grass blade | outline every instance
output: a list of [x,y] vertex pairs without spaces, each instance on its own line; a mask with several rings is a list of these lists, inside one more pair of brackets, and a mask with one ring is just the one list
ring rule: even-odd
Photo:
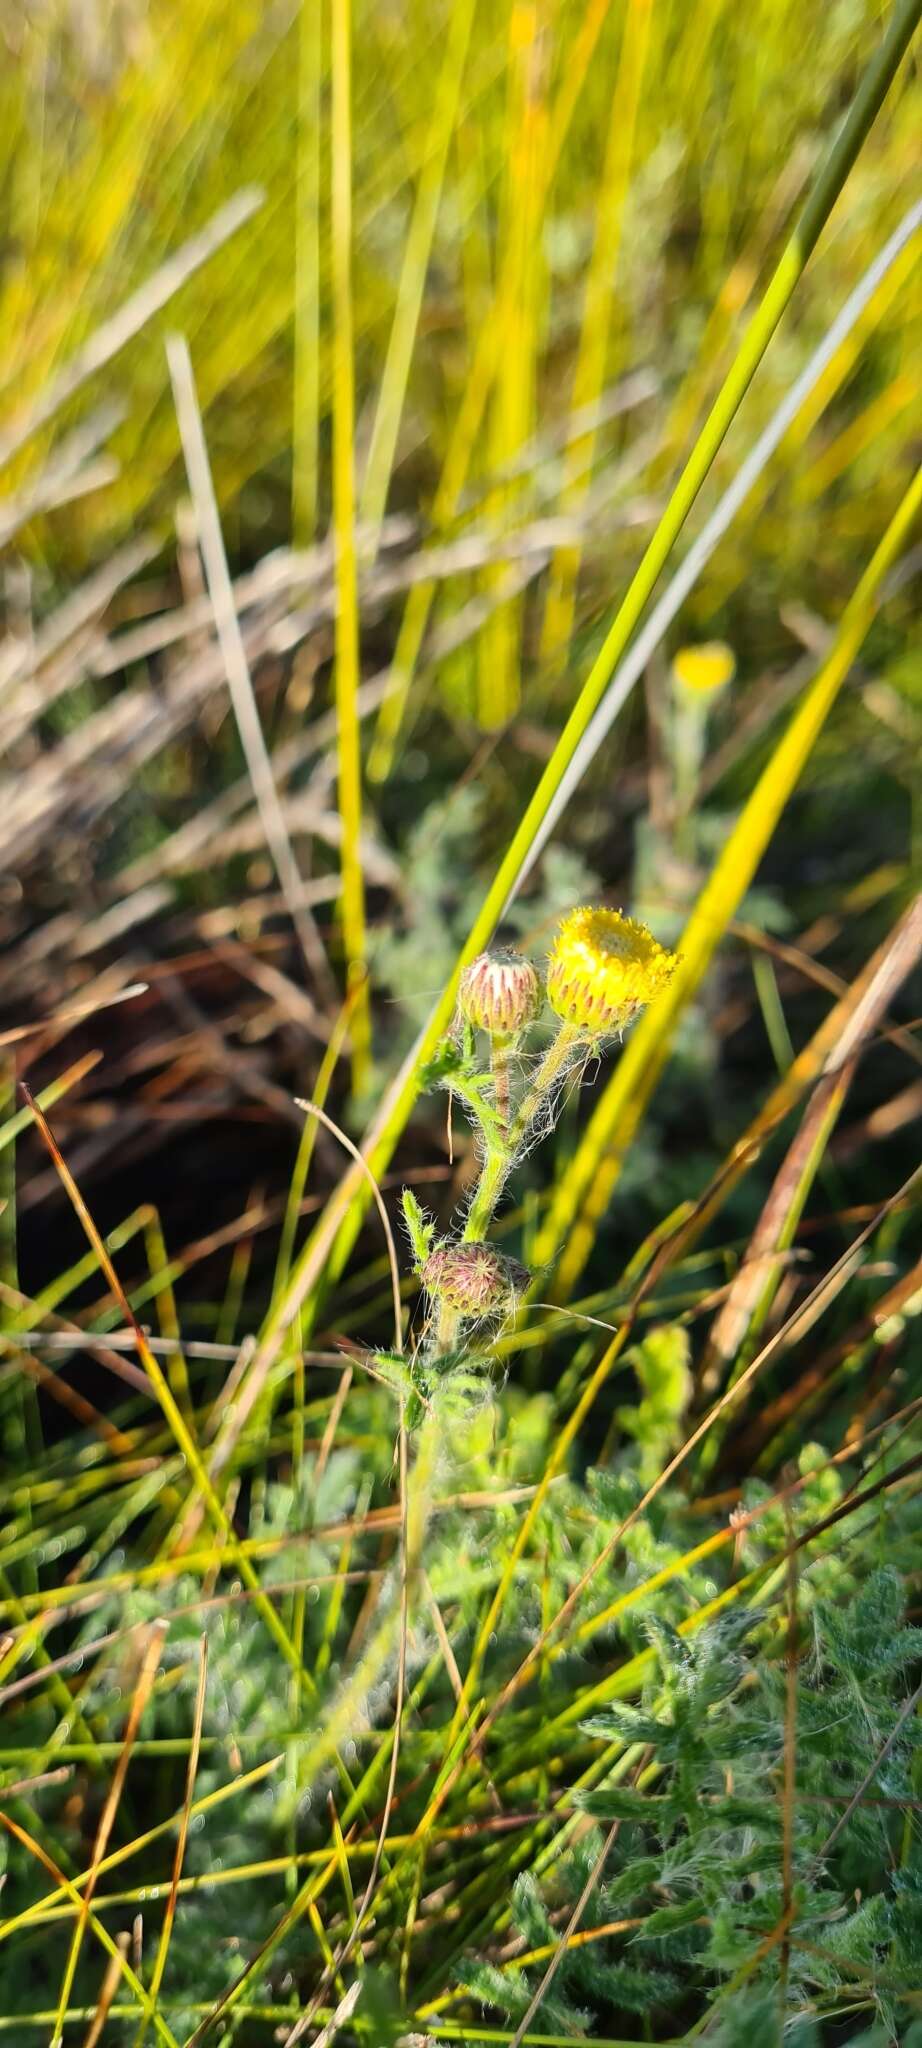
[[[625,206],[629,189],[633,151],[650,34],[653,0],[629,0],[613,97],[605,166],[603,171],[596,232],[586,285],[584,315],[572,395],[573,411],[596,405],[604,387],[614,294]],[[545,664],[564,657],[572,631],[581,546],[559,550],[552,565],[542,635],[542,653]],[[594,429],[570,445],[561,500],[561,512],[577,513],[589,487],[596,433]]]
[[299,73],[295,253],[294,364],[292,478],[292,526],[296,546],[308,546],[316,535],[318,503],[320,380],[320,274],[322,11],[320,0],[301,0],[299,22]]
[[214,618],[215,629],[223,657],[233,708],[266,840],[306,963],[321,989],[331,990],[330,970],[313,916],[303,903],[301,879],[279,800],[272,765],[263,732],[236,608],[188,346],[183,336],[172,336],[166,345],[179,425]]
[[331,169],[333,314],[333,516],[336,564],[335,682],[338,743],[338,801],[342,832],[341,860],[343,937],[347,970],[347,991],[356,991],[351,1023],[352,1074],[355,1092],[360,1095],[367,1081],[370,1057],[370,1011],[366,981],[364,877],[360,841],[362,811],[360,735],[357,701],[359,682],[359,642],[354,463],[355,413],[352,272],[352,0],[332,0],[332,96]]
[[455,125],[476,0],[455,0],[446,45],[443,67],[438,82],[422,172],[406,244],[394,316],[382,378],[359,505],[360,519],[371,527],[370,547],[374,548],[385,509],[445,173],[449,147]]

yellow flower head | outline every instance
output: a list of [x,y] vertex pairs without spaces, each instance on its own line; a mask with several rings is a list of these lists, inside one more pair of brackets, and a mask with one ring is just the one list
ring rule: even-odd
[[563,1022],[592,1037],[619,1032],[666,987],[677,966],[677,956],[662,947],[644,925],[621,913],[609,909],[579,908],[570,913],[560,926],[548,963],[547,994],[550,1005]]
[[711,642],[685,647],[677,651],[672,663],[673,677],[678,685],[697,696],[712,694],[723,688],[732,680],[736,665],[733,650],[723,642]]

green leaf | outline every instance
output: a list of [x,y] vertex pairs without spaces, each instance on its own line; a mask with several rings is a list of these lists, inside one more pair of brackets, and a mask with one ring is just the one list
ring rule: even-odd
[[427,1216],[411,1189],[404,1188],[401,1193],[401,1206],[412,1252],[415,1270],[419,1272],[429,1255],[435,1235],[435,1225]]

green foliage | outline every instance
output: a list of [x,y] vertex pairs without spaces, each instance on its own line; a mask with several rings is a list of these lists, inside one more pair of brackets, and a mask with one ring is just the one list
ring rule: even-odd
[[650,1332],[641,1343],[627,1353],[625,1362],[633,1366],[642,1392],[640,1402],[618,1409],[618,1420],[622,1428],[636,1440],[641,1451],[640,1474],[645,1485],[651,1483],[680,1442],[682,1422],[691,1396],[691,1377],[689,1369],[690,1344],[687,1331],[678,1325],[666,1325]]
[[[744,1609],[688,1639],[659,1617],[649,1624],[655,1654],[640,1707],[615,1703],[585,1725],[595,1739],[640,1747],[647,1758],[634,1788],[603,1783],[581,1800],[591,1814],[621,1823],[611,1865],[643,1915],[630,1950],[681,1962],[702,1984],[753,1968],[759,1942],[767,1945],[755,1976],[775,1985],[779,1925],[785,1902],[782,1860],[786,1696],[783,1661],[758,1615]],[[909,2016],[900,1996],[914,1991],[922,1964],[922,1917],[917,1908],[922,1868],[916,1844],[908,1848],[901,1819],[922,1751],[919,1717],[911,1717],[892,1741],[909,1670],[920,1662],[920,1630],[904,1625],[904,1594],[896,1575],[882,1568],[842,1607],[820,1598],[812,1611],[812,1639],[798,1669],[795,1718],[791,1886],[797,1909],[787,1990],[791,2012],[862,1995],[877,2004],[884,2026],[899,2027]],[[777,1990],[752,2007],[758,2037],[758,2011],[777,2013]],[[731,2005],[715,2038],[733,2040]]]
[[464,1026],[460,1038],[447,1037],[442,1040],[433,1057],[423,1070],[422,1083],[424,1087],[443,1090],[456,1097],[463,1103],[472,1122],[485,1143],[495,1145],[502,1143],[503,1131],[493,1098],[492,1078],[475,1051],[470,1027]]
[[[532,1694],[503,1713],[487,1757],[506,1809],[537,1812],[537,1827],[500,1834],[484,1859],[457,1844],[461,1920],[428,1925],[425,1970],[472,2029],[521,2019],[614,1820],[618,1830],[569,1950],[540,2009],[542,2031],[629,2039],[640,2026],[665,2039],[712,2010],[704,2038],[733,2041],[733,2027],[777,2025],[786,1701],[784,1548],[842,1500],[847,1472],[833,1473],[805,1452],[803,1489],[787,1507],[773,1506],[746,1531],[740,1569],[757,1572],[755,1587],[738,1597],[729,1550],[696,1563],[685,1558],[682,1497],[669,1488],[625,1534],[595,1588],[598,1607],[633,1586],[635,1602],[590,1645],[564,1644]],[[357,1809],[371,1820],[380,1796],[393,1703],[394,1648],[320,1783],[299,1761],[334,1706],[367,1582],[335,1584],[346,1529],[372,1469],[386,1476],[394,1450],[394,1396],[364,1378],[351,1401],[353,1444],[305,1457],[298,1486],[251,1471],[250,1532],[265,1548],[260,1577],[286,1613],[292,1581],[307,1581],[302,1702],[285,1682],[253,1605],[233,1599],[204,1608],[195,1572],[106,1598],[76,1624],[89,1678],[73,1673],[82,1713],[98,1741],[119,1739],[138,1661],[136,1635],[164,1613],[171,1623],[161,1671],[139,1735],[172,1751],[131,1763],[115,1844],[179,1811],[201,1636],[208,1636],[208,1678],[196,1801],[232,1786],[240,1772],[280,1757],[268,1776],[193,1820],[164,1993],[181,2040],[198,2004],[221,1995],[281,1919],[287,1858],[299,1854],[298,1881],[324,1860],[326,1787],[345,1816],[367,1765],[378,1769]],[[874,1566],[882,1548],[917,1541],[918,1509],[910,1493],[871,1536],[845,1526],[816,1541],[800,1571],[792,1878],[796,1912],[786,1978],[786,2016],[793,2041],[853,2014],[877,2048],[907,2039],[922,1959],[922,1866],[907,1816],[920,1778],[920,1719],[910,1715],[875,1771],[920,1666],[922,1632],[905,1622],[899,1575]],[[607,1468],[565,1480],[548,1495],[483,1670],[484,1691],[494,1701],[551,1612],[612,1541],[644,1485],[644,1443],[628,1443]],[[453,1387],[454,1427],[446,1409],[441,1491],[461,1486],[468,1504],[493,1489],[533,1484],[548,1455],[554,1405],[510,1385],[498,1398],[473,1376],[462,1421],[464,1367],[459,1361],[427,1389],[429,1407]],[[522,1514],[511,1491],[507,1507],[444,1504],[428,1530],[425,1572],[462,1666]],[[422,1609],[408,1646],[409,1711],[401,1753],[401,1824],[419,1821],[455,1702],[442,1654]],[[78,1777],[32,1794],[27,1822],[67,1870],[86,1865],[82,1801],[97,1815],[107,1773],[81,1763]],[[408,1895],[399,1877],[383,1882],[374,1918],[381,2041],[426,2028],[413,2001],[399,1998],[399,1959]],[[41,1925],[0,1945],[0,2011],[32,2011],[63,1967],[64,1929]],[[147,1926],[158,1927],[174,1839],[170,1830],[100,1880],[100,1907],[112,1928],[128,1927],[143,1892]],[[299,1919],[252,1987],[253,2000],[284,2009],[321,1966],[312,1925]],[[7,1739],[51,1760],[61,1715],[46,1687],[33,1687],[6,1717]],[[13,1843],[4,1905],[9,1916],[49,1890],[47,1876]],[[465,1772],[444,1818],[474,1830],[494,1812],[479,1771]],[[381,1357],[376,1368],[403,1394],[420,1361]],[[348,1566],[381,1568],[376,1538],[351,1539]],[[97,1964],[87,1950],[74,1996],[92,2002]],[[694,1625],[719,1586],[732,1602],[720,1620]],[[867,1775],[870,1782],[827,1853],[826,1838]],[[511,1931],[534,1962],[503,1961]],[[112,1627],[118,1642],[101,1660],[89,1647]],[[380,1611],[394,1595],[393,1563],[385,1566]],[[328,1897],[323,1922],[335,1936],[340,1908]],[[739,1971],[755,1973],[745,1992],[734,1988]],[[698,1519],[696,1543],[715,1525]]]
[[414,1268],[417,1272],[425,1263],[435,1238],[435,1226],[426,1215],[411,1189],[404,1188],[401,1193],[401,1206],[412,1253]]

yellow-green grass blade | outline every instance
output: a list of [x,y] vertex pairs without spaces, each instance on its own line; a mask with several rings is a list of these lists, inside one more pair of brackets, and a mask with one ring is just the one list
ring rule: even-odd
[[256,1611],[291,1669],[302,1670],[301,1662],[269,1596],[263,1590],[249,1560],[242,1554],[240,1542],[216,1491],[192,1430],[176,1401],[168,1381],[131,1310],[106,1247],[38,1105],[30,1098],[31,1108],[61,1180],[109,1284],[118,1299],[134,1335],[139,1358],[147,1374],[173,1438],[202,1497],[216,1533],[226,1547],[228,1559],[237,1567],[253,1598]]
[[[711,579],[711,602],[715,608],[726,603],[734,589],[744,579],[748,542],[768,515],[772,493],[777,488],[782,469],[789,479],[790,503],[798,504],[800,477],[809,474],[802,452],[812,431],[853,372],[863,350],[899,298],[910,299],[908,286],[919,264],[914,234],[882,277],[868,303],[825,367],[786,432],[773,461],[767,463],[748,499],[745,518],[737,527],[737,544],[725,564],[718,565]],[[840,458],[840,468],[859,457],[860,445],[857,432],[853,441],[849,438]],[[897,409],[891,404],[880,404],[878,424],[881,428]],[[821,458],[818,467],[818,491],[828,488],[834,476],[825,474]],[[896,347],[896,322],[891,318],[888,323],[888,346]],[[906,309],[902,318],[911,320],[911,309]]]
[[[587,277],[583,321],[573,385],[572,406],[575,413],[598,403],[605,382],[624,209],[629,190],[637,120],[650,37],[653,0],[628,0],[599,200],[595,239]],[[558,551],[553,561],[544,616],[541,653],[545,664],[563,657],[572,632],[581,547],[576,543]],[[590,483],[597,430],[592,429],[569,447],[560,509],[565,513],[577,513]]]
[[[505,172],[502,209],[503,273],[508,280],[503,344],[499,351],[489,430],[489,468],[502,480],[533,432],[542,259],[541,219],[547,184],[542,189],[538,179],[546,148],[547,106],[544,73],[544,38],[536,0],[515,0],[510,13],[508,89],[504,146]],[[480,722],[487,729],[500,729],[517,709],[520,693],[519,665],[521,624],[521,599],[493,604],[478,645],[478,710]],[[509,530],[519,486],[501,480],[490,493],[485,510],[486,525],[500,536]],[[501,593],[509,577],[505,563],[487,566],[483,580],[486,593]]]
[[[102,1056],[99,1052],[90,1052],[71,1065],[65,1072],[41,1091],[37,1099],[42,1109],[50,1108],[85,1077],[99,1062]],[[29,1127],[33,1120],[32,1112],[27,1106],[7,1116],[0,1125],[0,1151],[6,1149]],[[4,1092],[4,1100],[12,1104],[13,1098],[13,1083],[12,1078]]]
[[352,1076],[355,1093],[360,1096],[367,1082],[370,1057],[370,1017],[365,960],[365,897],[360,840],[362,813],[360,731],[357,704],[359,681],[359,632],[354,479],[355,396],[352,272],[352,0],[332,0],[331,39],[332,99],[331,142],[331,203],[333,310],[333,517],[336,565],[335,692],[337,719],[338,804],[341,823],[342,922],[348,989],[356,991],[351,1023]]
[[[481,323],[478,341],[452,431],[432,508],[431,523],[435,533],[455,517],[506,336],[514,275],[507,256],[500,275],[491,309]],[[394,686],[382,704],[369,762],[369,779],[383,782],[388,776],[435,594],[435,583],[420,583],[411,591],[401,625],[392,664]],[[540,167],[540,211],[544,210],[552,182],[611,0],[590,0],[554,105],[544,159]]]
[[796,503],[808,503],[820,497],[842,474],[882,440],[893,421],[910,406],[915,406],[922,392],[922,377],[910,368],[899,372],[858,414],[848,427],[834,437],[806,469],[799,469],[793,481],[792,493]]
[[132,1692],[119,1756],[105,1799],[95,1835],[91,1867],[70,1942],[58,1999],[58,2018],[51,2037],[55,2044],[63,2038],[63,2015],[67,2010],[74,1984],[98,1873],[99,1862],[104,1854],[120,1803],[140,1723],[154,1684],[169,1623],[162,1619],[151,1626],[140,1660],[140,1667]]
[[[451,1019],[459,975],[465,965],[488,942],[528,859],[535,836],[641,615],[664,564],[867,135],[922,15],[922,0],[901,0],[873,62],[869,65],[834,143],[819,169],[798,222],[763,297],[749,323],[725,383],[695,445],[551,758],[507,850],[445,989],[411,1055],[396,1078],[366,1138],[366,1152],[374,1172],[380,1177],[406,1124],[419,1090],[419,1073]],[[336,1237],[335,1268],[339,1271],[357,1235],[367,1197],[358,1168],[352,1167],[340,1185],[339,1196],[349,1211]]]
[[373,551],[385,509],[405,399],[448,156],[456,119],[476,0],[455,0],[445,50],[444,61],[436,90],[424,162],[406,244],[393,321],[374,420],[366,468],[359,499],[360,521],[370,527],[369,546]]
[[[23,1928],[58,1916],[59,1911],[66,1917],[70,1917],[71,1907],[81,1910],[81,1893],[88,1881],[91,1870],[85,1869],[75,1876],[68,1894],[72,1907],[64,1905],[57,1892],[47,1893],[0,1924],[0,1943],[5,1942]],[[230,1798],[261,1783],[282,1764],[282,1756],[275,1756],[198,1799],[188,1809],[188,1819],[193,1820],[214,1810]],[[182,1826],[186,1809],[184,1804],[176,1813],[130,1841],[109,1852],[97,1865],[98,1875],[120,1867],[133,1856]],[[119,1745],[110,1745],[110,1752],[118,1753]],[[175,1753],[187,1753],[184,1744]],[[143,1754],[143,1745],[138,1745],[136,1753]]]
[[177,1403],[192,1425],[194,1409],[187,1364],[182,1347],[179,1314],[173,1286],[174,1278],[181,1277],[170,1266],[161,1220],[156,1209],[152,1205],[145,1229],[145,1242],[150,1276],[151,1296],[157,1307],[161,1335],[171,1341],[166,1370]]
[[[18,1599],[4,1572],[0,1569],[0,1590],[3,1594],[5,1610],[20,1632],[0,1660],[0,1681],[23,1659],[33,1659],[36,1667],[45,1667],[52,1661],[43,1644],[44,1616],[40,1613],[30,1622],[27,1617],[26,1601]],[[57,1672],[51,1672],[49,1679],[50,1693],[62,1717],[54,1734],[46,1745],[46,1752],[56,1751],[72,1729],[76,1728],[92,1759],[98,1762],[98,1751],[93,1732],[78,1709],[65,1683]]]
[[635,1029],[567,1170],[560,1181],[535,1249],[536,1262],[559,1260],[555,1294],[565,1300],[583,1268],[599,1220],[608,1204],[623,1158],[638,1127],[668,1053],[676,1023],[699,984],[754,873],[877,610],[883,581],[898,555],[922,503],[922,469],[916,473],[843,614],[832,647],[748,801],[691,916],[680,943],[681,964],[671,986]]
[[300,0],[299,25],[299,69],[295,249],[294,357],[292,480],[292,526],[296,546],[308,546],[314,538],[317,524],[319,468],[320,368],[320,256],[322,16],[321,0]]
[[[161,1928],[150,1986],[150,1994],[155,2010],[165,1970],[175,1923],[176,1905],[187,1843],[192,1802],[199,1761],[206,1694],[208,1645],[207,1635],[202,1635],[199,1648],[199,1672],[193,1722],[192,1738],[187,1766],[185,1798],[174,1856],[172,1880]],[[148,2022],[146,2015],[138,2032],[136,2048],[142,2048],[147,2035]]]
[[[320,1126],[316,1118],[307,1117],[304,1122],[286,1202],[280,1237],[272,1293],[273,1303],[283,1294],[289,1278],[297,1231],[299,1212]],[[346,1001],[333,1027],[312,1088],[313,1099],[320,1108],[324,1108],[348,1030],[352,1004]]]
[[[143,2013],[151,2018],[157,2033],[167,2048],[180,2048],[176,2038],[164,2019],[155,2012],[153,2000],[103,1923],[92,1910],[87,1908],[84,1901],[64,1872],[54,1866],[35,1840],[9,1816],[0,1813],[0,1823],[43,1864],[51,1870],[61,1891],[74,1903],[79,1914],[86,1917],[87,1923],[112,1960],[117,1962],[120,1973],[135,1997]],[[52,2017],[53,2031],[49,2048],[62,2048],[63,2036],[57,2025],[60,2015],[59,2011]]]

